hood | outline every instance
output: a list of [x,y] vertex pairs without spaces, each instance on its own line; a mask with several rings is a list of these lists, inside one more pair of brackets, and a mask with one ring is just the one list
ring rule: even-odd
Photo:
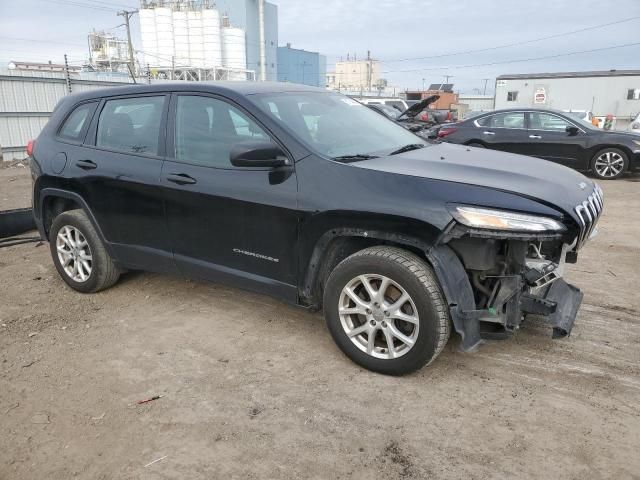
[[351,165],[361,168],[392,173],[492,188],[530,198],[547,205],[557,208],[574,216],[574,207],[585,200],[594,190],[594,182],[576,171],[548,161],[526,156],[445,143],[429,144],[424,148],[386,157],[380,157],[354,163]]
[[399,119],[405,116],[410,117],[414,117],[431,104],[437,101],[441,97],[438,95],[432,95],[413,105],[401,113],[398,117]]

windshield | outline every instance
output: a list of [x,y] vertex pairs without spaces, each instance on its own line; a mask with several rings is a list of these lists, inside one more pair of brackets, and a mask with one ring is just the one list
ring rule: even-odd
[[372,155],[378,152],[388,153],[409,144],[427,143],[409,131],[353,99],[336,93],[310,92],[293,92],[289,93],[252,94],[249,98],[276,121],[291,131],[317,153],[330,157],[342,157],[354,155]]

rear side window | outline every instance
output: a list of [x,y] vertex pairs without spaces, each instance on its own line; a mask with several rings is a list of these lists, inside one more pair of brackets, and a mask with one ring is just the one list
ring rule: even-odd
[[475,122],[482,127],[497,128],[524,129],[524,112],[506,112],[481,118]]
[[165,99],[164,95],[133,98],[108,100],[101,112],[98,123],[96,145],[100,147],[131,153],[151,155],[157,155],[159,150],[160,127]]
[[83,104],[75,108],[71,114],[67,118],[63,124],[59,132],[59,137],[69,140],[76,141],[82,141],[82,136],[85,131],[85,126],[87,126],[90,121],[92,114],[97,102]]

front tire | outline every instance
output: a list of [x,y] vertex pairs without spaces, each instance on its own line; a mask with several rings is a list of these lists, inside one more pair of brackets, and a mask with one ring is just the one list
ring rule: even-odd
[[72,289],[83,293],[93,293],[107,288],[116,283],[119,278],[120,272],[114,264],[87,215],[81,210],[72,210],[61,213],[54,219],[49,236],[51,253],[55,267],[62,278]]
[[471,142],[466,145],[468,146],[478,148],[485,148],[487,147],[483,144],[478,142]]
[[352,255],[341,262],[331,273],[325,286],[323,303],[325,317],[329,331],[340,349],[354,362],[372,371],[392,375],[403,375],[414,371],[432,362],[443,349],[450,335],[450,322],[447,306],[434,273],[429,265],[415,254],[396,247],[379,246],[365,249]]
[[606,148],[596,153],[591,162],[591,169],[595,177],[604,180],[610,180],[620,178],[627,169],[628,163],[628,157],[626,153],[621,150],[614,148]]

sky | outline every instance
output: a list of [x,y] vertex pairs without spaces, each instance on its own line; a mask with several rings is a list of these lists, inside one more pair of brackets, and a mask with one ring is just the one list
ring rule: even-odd
[[[381,76],[400,89],[421,89],[423,84],[442,83],[447,75],[461,93],[482,93],[487,78],[487,93],[491,93],[495,77],[501,74],[618,69],[640,69],[640,0],[457,0],[453,1],[409,0],[271,0],[279,6],[279,45],[290,43],[295,47],[326,54],[328,67],[348,54],[363,58],[368,51],[381,62]],[[125,37],[122,19],[115,14],[118,9],[138,6],[138,0],[0,0],[0,64],[13,60],[62,62],[65,52],[72,64],[80,65],[87,57],[86,34],[94,28]],[[131,26],[134,48],[141,48],[138,19],[134,15]]]

